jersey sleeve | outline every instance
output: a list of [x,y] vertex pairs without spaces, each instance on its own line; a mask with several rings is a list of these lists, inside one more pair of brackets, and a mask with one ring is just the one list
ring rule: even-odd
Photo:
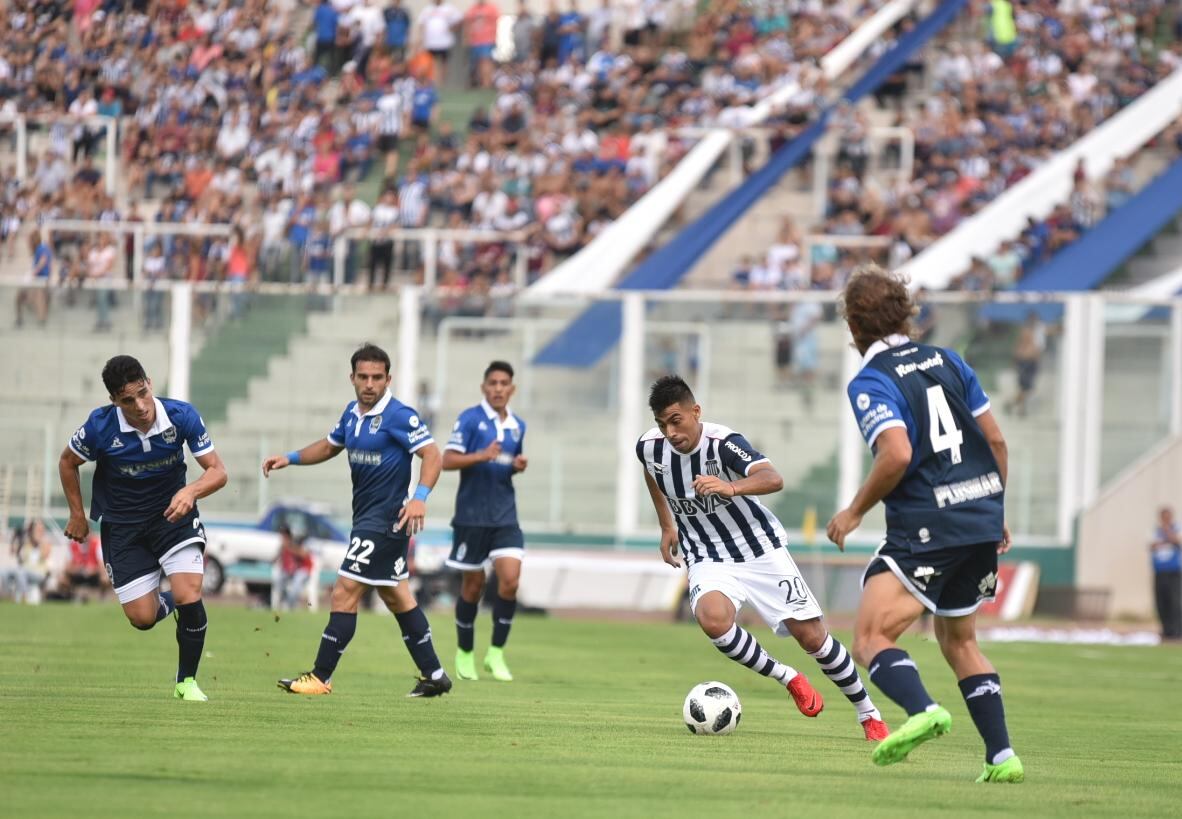
[[326,435],[326,440],[333,446],[339,449],[345,448],[346,432],[346,426],[352,413],[352,405],[345,408],[345,410],[332,430]]
[[902,407],[903,399],[896,386],[884,378],[879,377],[872,371],[863,371],[851,381],[847,392],[860,431],[869,446],[873,447],[877,438],[883,431],[893,428],[906,428]]
[[746,476],[754,465],[768,462],[768,458],[756,450],[744,436],[738,433],[731,433],[723,441],[719,449],[720,458],[723,466],[733,473],[739,473]]
[[395,415],[387,430],[396,443],[412,454],[425,446],[435,443],[430,430],[413,409],[406,407]]
[[636,456],[642,465],[646,465],[644,451],[645,439],[642,438],[637,441],[635,448]]
[[184,428],[181,432],[192,455],[198,457],[213,451],[215,448],[202,418],[195,408],[190,405],[186,407],[183,419]]
[[69,440],[68,447],[75,454],[87,461],[95,461],[100,455],[97,429],[92,415],[74,433]]
[[948,350],[947,354],[952,364],[961,375],[965,385],[965,401],[974,417],[978,417],[990,409],[990,399],[981,386],[974,370],[954,351]]
[[445,449],[447,450],[467,454],[472,451],[475,439],[476,425],[468,413],[463,413],[457,418]]

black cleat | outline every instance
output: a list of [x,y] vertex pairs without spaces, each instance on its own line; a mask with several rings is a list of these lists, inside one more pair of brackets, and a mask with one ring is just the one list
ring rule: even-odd
[[444,673],[437,679],[419,678],[414,688],[407,696],[412,698],[416,698],[420,697],[424,698],[441,696],[449,692],[452,688],[453,684],[449,677]]

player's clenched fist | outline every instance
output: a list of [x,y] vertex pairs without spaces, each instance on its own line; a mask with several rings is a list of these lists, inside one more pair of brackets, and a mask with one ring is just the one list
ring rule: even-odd
[[89,533],[89,527],[88,522],[84,514],[71,514],[68,522],[64,530],[66,537],[75,542],[84,542]]

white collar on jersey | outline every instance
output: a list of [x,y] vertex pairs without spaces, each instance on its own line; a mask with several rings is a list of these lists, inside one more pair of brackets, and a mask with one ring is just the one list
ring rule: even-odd
[[150,429],[144,434],[129,423],[121,408],[116,405],[116,410],[120,433],[136,433],[142,438],[148,438],[160,434],[174,426],[169,417],[161,401],[154,397],[155,413],[155,419]]
[[506,405],[506,418],[502,421],[496,410],[492,408],[486,399],[482,399],[480,406],[484,412],[487,419],[497,421],[500,428],[507,429],[514,429],[519,428],[519,424],[510,407]]
[[497,435],[497,441],[504,441],[505,434],[505,430],[515,430],[520,428],[518,421],[512,412],[510,407],[506,406],[506,417],[503,421],[497,412],[489,404],[486,399],[482,399],[481,403],[481,407],[485,414],[487,419],[493,421]]
[[353,414],[359,419],[365,417],[381,414],[385,409],[393,398],[392,393],[387,389],[383,397],[364,414],[358,413],[358,404],[355,402],[352,409]]
[[862,367],[865,367],[875,356],[884,351],[913,342],[911,338],[902,334],[894,334],[875,342],[868,348],[862,360]]

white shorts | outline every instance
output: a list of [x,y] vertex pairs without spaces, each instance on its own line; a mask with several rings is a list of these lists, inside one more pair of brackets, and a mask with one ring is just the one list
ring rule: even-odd
[[785,637],[790,634],[783,624],[784,620],[807,620],[822,617],[821,608],[800,573],[794,561],[786,549],[780,548],[751,561],[740,563],[705,561],[690,565],[688,572],[691,610],[695,610],[698,601],[705,592],[718,591],[726,595],[735,607],[737,613],[748,603],[778,636]]
[[161,570],[138,578],[114,590],[120,605],[125,604],[157,590],[159,586],[162,575],[167,576],[178,573],[204,574],[204,558],[201,549],[196,545],[187,545],[165,556],[160,562]]

